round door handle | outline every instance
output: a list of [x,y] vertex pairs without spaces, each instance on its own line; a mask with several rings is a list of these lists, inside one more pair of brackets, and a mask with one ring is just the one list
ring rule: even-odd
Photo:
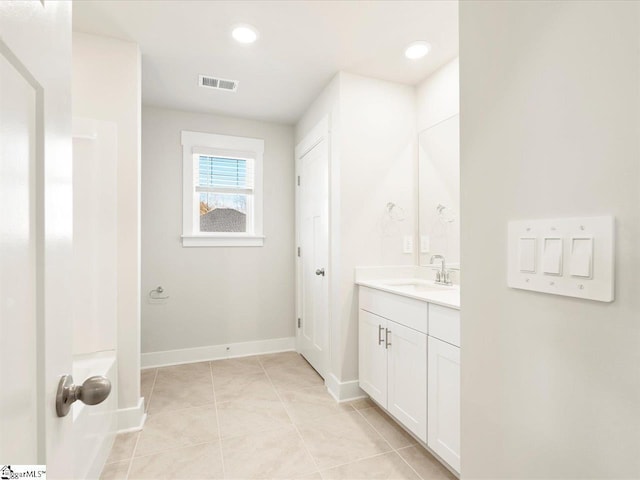
[[316,275],[321,276],[325,276],[325,269],[323,268],[321,269],[317,269],[315,272]]
[[82,385],[77,385],[73,384],[73,377],[70,375],[63,375],[60,380],[56,397],[56,412],[59,417],[64,417],[69,413],[71,406],[75,401],[79,400],[88,405],[95,405],[104,401],[109,395],[111,391],[111,383],[109,379],[103,376],[93,376],[86,379]]

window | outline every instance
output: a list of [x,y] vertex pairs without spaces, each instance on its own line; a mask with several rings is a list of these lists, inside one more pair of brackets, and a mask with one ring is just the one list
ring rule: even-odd
[[262,246],[264,239],[262,232],[262,158],[264,147],[264,140],[196,132],[182,131],[183,157],[183,230],[182,241],[184,247],[203,246]]
[[199,233],[221,233],[225,232],[246,233],[251,230],[253,223],[253,159],[236,159],[196,154],[196,191],[199,203]]

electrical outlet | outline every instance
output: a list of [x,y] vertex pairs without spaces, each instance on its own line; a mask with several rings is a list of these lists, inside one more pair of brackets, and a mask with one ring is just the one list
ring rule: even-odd
[[430,250],[430,239],[428,235],[422,235],[420,238],[420,252],[423,253],[428,253]]
[[413,236],[408,235],[403,237],[403,251],[405,254],[409,254],[413,253]]

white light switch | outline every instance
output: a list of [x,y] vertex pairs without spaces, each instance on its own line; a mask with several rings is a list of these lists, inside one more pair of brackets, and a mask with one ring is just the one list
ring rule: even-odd
[[542,261],[543,265],[543,273],[551,275],[562,275],[562,255],[563,245],[562,238],[548,238],[544,238],[543,253],[543,257]]
[[536,238],[519,238],[518,252],[519,270],[523,272],[535,273],[536,269]]
[[591,272],[593,253],[593,238],[589,237],[574,237],[571,241],[570,271],[570,275],[579,277],[592,278],[592,270]]

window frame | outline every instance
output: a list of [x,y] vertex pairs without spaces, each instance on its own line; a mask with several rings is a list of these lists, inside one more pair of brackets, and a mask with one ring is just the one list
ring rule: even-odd
[[[250,247],[263,246],[265,237],[263,233],[263,163],[264,143],[263,139],[182,130],[181,135],[181,142],[183,150],[183,226],[181,238],[183,247],[236,247],[241,246]],[[253,231],[245,233],[231,232],[212,232],[200,233],[199,228],[199,204],[196,200],[195,164],[200,155],[247,159],[253,160],[254,177],[253,182],[252,209]]]

